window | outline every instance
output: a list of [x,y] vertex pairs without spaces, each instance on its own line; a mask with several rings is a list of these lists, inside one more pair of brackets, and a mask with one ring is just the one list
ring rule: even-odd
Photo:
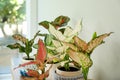
[[[2,33],[1,24],[0,24],[0,80],[2,79],[3,80],[3,77],[4,76],[4,79],[5,77],[4,74],[10,74],[11,70],[11,66],[10,68],[11,63],[10,60],[12,59],[10,59],[13,53],[14,54],[18,52],[15,50],[11,50],[5,47],[7,44],[14,42],[10,36],[10,35],[14,34],[13,33],[16,28],[15,29],[15,24],[14,24],[10,27],[9,28],[9,23],[8,25],[6,21],[5,24],[6,27],[4,27],[4,30],[6,34],[5,36],[3,31]],[[15,31],[16,33],[20,33],[27,36],[29,38],[34,37],[32,36],[36,33],[38,24],[37,19],[37,1],[39,0],[24,0],[25,1],[25,4],[23,5],[27,5],[23,7],[26,7],[26,11],[25,11],[27,15],[26,16],[26,20],[25,18],[22,23],[21,19],[19,23],[17,26],[20,28],[16,30],[18,31]],[[14,3],[14,1],[18,1],[20,2],[18,2],[20,5],[23,0],[5,0],[0,0],[0,6],[2,5],[3,5],[2,2],[3,1],[7,2],[5,4],[10,2],[11,1],[13,1],[13,2],[10,3]],[[0,17],[0,21],[4,21],[1,19],[1,15]],[[0,11],[2,8],[0,7]],[[8,29],[11,28],[12,30]],[[11,31],[13,30],[13,32]],[[7,34],[7,38],[6,36]],[[3,75],[2,77],[1,75]],[[6,75],[8,76],[10,75]]]
[[0,0],[0,39],[1,41],[0,46],[7,44],[9,42],[11,43],[12,40],[11,40],[10,36],[17,33],[24,34],[25,34],[26,23],[25,14],[26,11],[25,8],[26,10],[25,6],[26,8],[25,4],[25,0]]
[[26,32],[25,33],[26,27],[25,11],[26,12],[25,0],[0,0],[0,74],[6,74],[10,73],[10,61],[11,53],[13,53],[16,51],[12,51],[4,47],[6,46],[6,45],[14,42],[14,41],[11,36],[12,35],[17,33],[27,35],[25,34]]

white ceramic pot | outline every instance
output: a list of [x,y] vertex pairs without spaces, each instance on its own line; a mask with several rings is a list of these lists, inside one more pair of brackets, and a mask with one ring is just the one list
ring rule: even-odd
[[[34,56],[31,56],[31,58],[29,60],[25,57],[22,58],[21,63],[22,64],[29,62],[34,60]],[[25,69],[31,69],[36,70],[36,68],[37,70],[36,65],[32,64],[31,65],[27,65],[24,67],[22,68]]]
[[81,71],[82,70],[75,67],[71,66],[71,69],[76,69],[71,71],[65,71],[61,69],[64,67],[57,67],[55,71],[54,72],[54,80],[83,80],[83,76]]
[[25,56],[23,57],[22,58],[21,63],[26,63],[31,61],[34,60],[34,56],[31,56],[29,60],[28,60],[26,56]]

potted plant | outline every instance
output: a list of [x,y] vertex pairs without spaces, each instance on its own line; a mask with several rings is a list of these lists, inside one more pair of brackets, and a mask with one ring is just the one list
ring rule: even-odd
[[[76,67],[70,66],[69,68],[67,65],[70,65],[68,64],[74,62],[70,60],[68,55],[67,54],[63,54],[65,49],[67,48],[65,45],[64,47],[60,44],[62,43],[57,39],[58,37],[62,39],[61,37],[63,36],[57,36],[62,34],[58,32],[58,34],[56,30],[55,33],[56,31],[55,35],[50,32],[53,32],[54,34],[54,30],[51,29],[53,29],[57,30],[63,33],[64,33],[65,30],[65,26],[66,26],[70,19],[69,17],[65,16],[61,16],[57,17],[54,21],[51,22],[47,21],[43,21],[39,23],[41,25],[47,29],[49,33],[50,34],[41,34],[41,36],[45,36],[45,37],[44,41],[47,48],[48,58],[50,57],[54,58],[50,61],[50,63],[55,64],[55,63],[64,62],[66,61],[65,67],[66,66],[65,69],[69,69],[72,68],[72,69],[74,68],[77,73],[75,73],[77,74],[72,76],[77,76],[73,79],[81,78],[83,76],[78,74],[81,74],[81,69]],[[76,35],[77,32],[79,32],[81,27],[79,25],[79,29],[78,26],[73,32],[71,35],[74,36],[72,35]],[[71,37],[67,38],[66,39],[67,42],[71,40],[73,38]],[[54,73],[55,70],[58,65],[55,67],[54,68],[51,73]],[[60,55],[64,56],[64,58],[61,58]],[[66,31],[68,31],[70,27],[66,29],[68,30]],[[72,73],[72,74],[76,74],[74,73],[76,72]],[[67,32],[65,33],[66,35],[67,33]],[[66,48],[64,48],[65,46]],[[80,66],[79,64],[78,66]],[[79,71],[76,71],[77,70]]]
[[34,38],[30,39],[30,40],[23,36],[19,34],[15,34],[12,36],[17,42],[16,43],[7,45],[8,48],[13,49],[18,49],[20,53],[23,53],[27,56],[23,58],[26,60],[33,60],[32,56],[31,58],[30,55],[31,51],[32,53],[32,48],[34,44],[34,41],[38,35],[40,31],[39,31],[35,34]]
[[81,65],[77,63],[73,60],[72,60],[67,52],[67,50],[69,47],[76,51],[77,51],[77,47],[73,44],[72,45],[73,41],[73,37],[80,31],[81,25],[78,27],[77,27],[73,30],[69,27],[61,28],[65,31],[61,32],[60,30],[56,30],[52,25],[50,25],[49,30],[50,34],[54,36],[54,38],[52,40],[53,46],[47,46],[47,48],[52,50],[56,52],[56,54],[57,52],[56,57],[60,59],[59,60],[62,65],[61,65],[57,67],[55,72],[54,73],[55,78],[54,78],[55,80],[60,79],[66,79],[64,80],[68,79],[69,80],[82,79],[83,77],[81,70]]
[[50,69],[45,70],[46,65],[49,60],[50,59],[47,59],[46,47],[45,46],[42,40],[40,38],[38,41],[38,48],[37,53],[35,59],[35,60],[22,64],[15,68],[16,69],[21,67],[25,67],[25,66],[33,64],[36,65],[36,69],[28,69],[25,71],[21,71],[22,76],[20,77],[24,80],[46,80],[46,79],[49,75],[49,71],[52,66],[52,65],[48,68]]
[[[77,67],[79,71],[80,69],[82,72],[82,74],[81,73],[77,75],[81,75],[83,74],[84,80],[87,80],[87,76],[88,76],[89,69],[92,65],[93,63],[91,58],[91,54],[95,48],[104,42],[103,40],[111,34],[113,32],[103,34],[98,36],[96,32],[93,34],[93,38],[88,42],[86,42],[80,38],[79,39],[78,34],[81,30],[82,25],[82,21],[81,21],[79,26],[78,26],[73,29],[71,27],[67,26],[62,28],[54,27],[55,26],[50,23],[50,24],[47,23],[48,26],[49,24],[48,30],[50,35],[49,37],[50,37],[49,39],[51,40],[51,44],[50,45],[46,45],[47,48],[50,53],[51,51],[54,55],[51,56],[58,58],[57,59],[57,61],[64,63],[62,66],[65,68],[62,68],[63,69],[67,70],[68,72],[70,69],[71,65]],[[57,79],[63,79],[63,77],[61,78],[61,75],[60,77],[56,77],[55,80]],[[55,75],[59,76],[58,75],[57,70],[56,69]],[[73,80],[77,78],[66,77],[71,79]],[[59,68],[60,70],[61,68],[60,66]],[[77,79],[79,78],[78,76]],[[66,78],[65,76],[64,78]]]

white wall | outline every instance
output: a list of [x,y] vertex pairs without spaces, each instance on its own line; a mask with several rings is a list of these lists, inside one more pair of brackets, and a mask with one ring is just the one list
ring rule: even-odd
[[93,62],[93,66],[90,69],[89,77],[94,79],[95,80],[120,80],[120,58],[120,36],[119,37],[120,31],[119,33],[120,27],[120,0],[38,0],[38,20],[39,22],[45,20],[52,20],[58,16],[61,15],[65,15],[70,17],[71,19],[69,25],[75,25],[82,17],[83,19],[83,24],[84,26],[80,36],[81,37],[87,41],[89,41],[93,32],[97,31],[99,35],[100,34],[113,31],[115,33],[111,35],[111,36],[106,39],[105,38],[106,43],[96,48],[92,55]]
[[27,37],[31,39],[32,38],[33,38],[35,34],[38,27],[37,28],[38,22],[37,24],[37,19],[38,15],[37,17],[38,11],[37,13],[38,8],[37,10],[37,4],[38,0],[26,0],[26,12],[27,26]]

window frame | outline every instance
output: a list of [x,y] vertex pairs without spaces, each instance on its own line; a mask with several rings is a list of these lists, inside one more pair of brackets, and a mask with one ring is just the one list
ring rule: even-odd
[[37,6],[38,0],[26,0],[26,15],[27,13],[26,17],[27,21],[27,25],[28,33],[27,34],[28,38],[32,38],[38,29],[38,4]]

